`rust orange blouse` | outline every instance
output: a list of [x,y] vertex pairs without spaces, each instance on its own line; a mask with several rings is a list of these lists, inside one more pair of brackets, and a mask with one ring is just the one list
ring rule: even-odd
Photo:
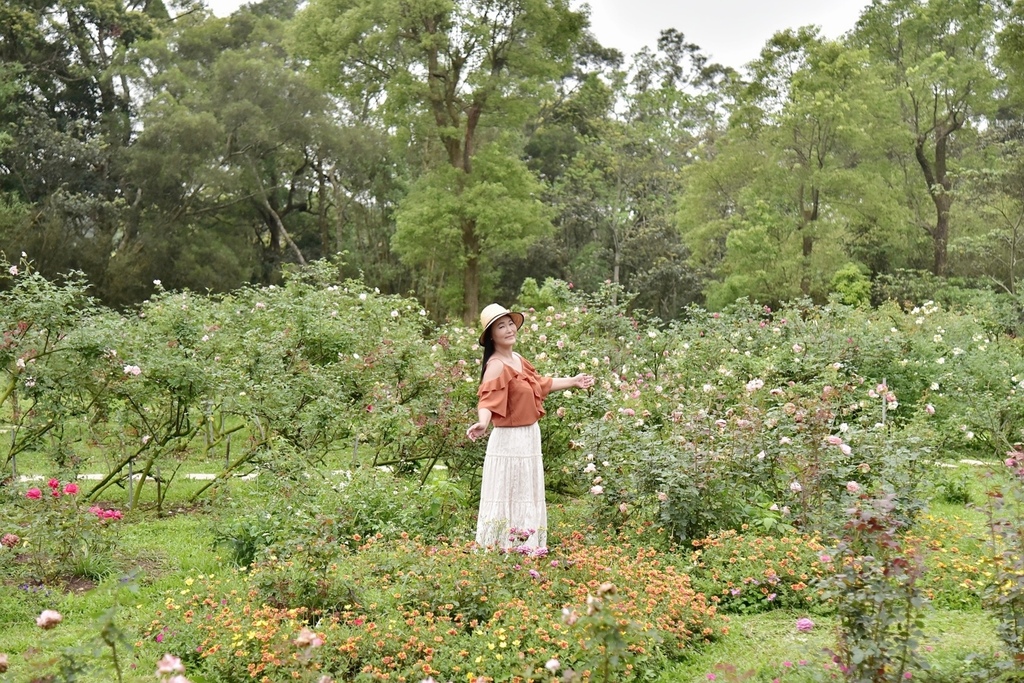
[[540,376],[532,365],[523,357],[519,356],[522,366],[521,373],[505,363],[500,375],[493,379],[482,382],[478,389],[478,408],[485,408],[491,411],[493,425],[497,427],[514,427],[531,425],[544,415],[543,401],[551,390],[552,378]]

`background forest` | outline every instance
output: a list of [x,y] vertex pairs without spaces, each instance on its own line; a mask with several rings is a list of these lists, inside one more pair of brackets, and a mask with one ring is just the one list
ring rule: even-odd
[[666,27],[656,45],[628,58],[599,44],[588,29],[587,10],[565,0],[315,0],[265,0],[218,19],[201,2],[150,0],[8,0],[0,11],[0,247],[13,262],[23,252],[47,278],[80,269],[104,304],[128,307],[162,288],[222,292],[247,284],[280,283],[283,269],[326,258],[385,293],[414,293],[434,316],[474,319],[482,300],[513,300],[527,279],[559,278],[586,292],[612,281],[661,319],[675,318],[691,302],[715,309],[746,296],[771,305],[803,295],[821,303],[836,291],[848,303],[936,291],[943,281],[1015,294],[1024,244],[1024,3],[1004,0],[875,0],[841,40],[825,40],[813,26],[780,30],[742,72],[713,63],[679,31]]

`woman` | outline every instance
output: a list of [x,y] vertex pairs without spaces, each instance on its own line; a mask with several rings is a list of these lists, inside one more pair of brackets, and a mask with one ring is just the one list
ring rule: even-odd
[[527,360],[513,351],[518,331],[524,321],[523,314],[510,311],[493,302],[481,312],[483,358],[481,382],[478,389],[478,421],[467,429],[467,436],[473,441],[484,435],[491,422],[495,426],[488,441],[484,466],[476,538],[477,544],[483,547],[515,548],[524,551],[534,551],[546,548],[547,521],[540,433],[538,419],[545,414],[543,402],[548,393],[575,387],[583,389],[593,386],[594,377],[584,374],[564,378],[542,377]]

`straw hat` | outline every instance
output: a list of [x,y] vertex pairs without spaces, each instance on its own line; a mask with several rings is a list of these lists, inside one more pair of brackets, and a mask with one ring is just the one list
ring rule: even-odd
[[495,303],[491,303],[484,308],[480,315],[480,319],[482,330],[479,340],[479,344],[483,346],[486,333],[489,327],[496,321],[502,317],[507,315],[511,317],[515,324],[517,329],[521,328],[524,322],[524,314],[510,311],[500,304]]

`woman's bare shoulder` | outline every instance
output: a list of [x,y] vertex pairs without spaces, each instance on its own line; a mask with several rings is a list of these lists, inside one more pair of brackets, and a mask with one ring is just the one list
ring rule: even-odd
[[493,380],[501,376],[506,366],[505,366],[504,362],[497,358],[493,358],[489,360],[484,372],[483,381]]

